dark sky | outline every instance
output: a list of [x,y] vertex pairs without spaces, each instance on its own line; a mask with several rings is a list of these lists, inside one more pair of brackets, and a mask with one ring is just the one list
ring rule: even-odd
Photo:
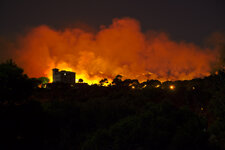
[[68,26],[77,22],[83,22],[91,26],[96,29],[101,25],[107,25],[111,24],[113,18],[130,17],[137,19],[141,22],[142,30],[145,31],[149,29],[168,32],[172,38],[176,40],[185,40],[189,42],[201,43],[201,41],[215,31],[225,31],[225,0],[163,0],[118,0],[111,1],[105,0],[37,0],[0,0],[0,36],[7,36],[17,34],[22,32],[29,28],[44,24],[45,24],[58,29]]

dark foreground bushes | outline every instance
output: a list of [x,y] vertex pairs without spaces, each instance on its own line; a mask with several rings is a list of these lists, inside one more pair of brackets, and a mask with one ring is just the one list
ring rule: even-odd
[[208,141],[207,126],[207,122],[203,119],[194,114],[188,110],[184,109],[178,109],[173,106],[169,104],[153,104],[151,103],[143,113],[125,118],[119,121],[106,129],[101,129],[97,131],[93,134],[89,136],[85,143],[83,148],[89,150],[106,150],[110,149],[121,150],[150,150],[148,149],[155,150],[161,149],[176,150],[181,150],[179,149],[188,150],[211,149],[216,147],[211,147]]
[[[105,88],[101,84],[91,86],[85,85],[69,88],[55,87],[51,89],[38,88],[39,81],[35,79],[31,79],[23,73],[22,69],[17,67],[12,61],[0,65],[0,150],[6,150],[10,149],[37,150],[69,150],[73,149],[80,150],[178,150],[221,150],[225,148],[225,73],[220,71],[218,75],[214,75],[201,79],[195,79],[188,81],[164,82],[158,88],[159,81],[151,81],[140,83],[135,80],[122,80],[118,77],[114,85]],[[170,84],[175,86],[174,90],[169,89]],[[129,87],[129,83],[133,83],[134,88]]]

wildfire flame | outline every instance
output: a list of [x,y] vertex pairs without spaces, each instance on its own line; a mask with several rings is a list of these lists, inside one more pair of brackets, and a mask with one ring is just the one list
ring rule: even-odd
[[160,33],[149,31],[145,33],[141,32],[140,26],[137,20],[129,18],[125,18],[121,19],[114,19],[111,26],[102,28],[96,33],[88,32],[79,28],[68,28],[58,31],[44,25],[31,29],[26,35],[19,38],[19,45],[16,50],[16,55],[15,60],[25,71],[30,77],[35,77],[48,76],[52,82],[52,68],[57,68],[64,70],[72,71],[76,72],[76,78],[77,80],[81,78],[87,83],[98,83],[101,79],[105,78],[112,80],[116,75],[120,74],[127,78],[133,79],[135,78],[141,81],[148,79],[157,79],[162,81],[167,80],[179,80],[190,79],[209,75],[211,68],[211,64],[215,62],[216,57],[214,51],[209,49],[203,49],[191,43],[181,42],[177,42],[170,40],[166,34],[161,32]]
[[[84,82],[90,84],[95,84],[100,83],[98,82],[102,79],[97,77],[95,79],[91,80],[88,79],[88,75],[84,73],[80,73],[82,74],[76,74],[76,81],[77,83],[79,79],[83,79]],[[61,63],[56,66],[52,65],[53,66],[49,68],[54,68],[54,67],[59,68],[63,68],[60,70],[72,71],[74,70],[65,63]],[[50,82],[53,82],[52,71],[51,69],[50,69],[45,72],[46,76],[50,79]]]
[[172,91],[173,89],[174,91],[175,87],[174,85],[170,85],[169,87]]

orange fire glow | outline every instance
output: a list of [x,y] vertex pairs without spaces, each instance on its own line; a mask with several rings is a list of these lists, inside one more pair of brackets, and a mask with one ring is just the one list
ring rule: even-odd
[[[95,84],[100,83],[98,82],[102,79],[97,77],[95,79],[91,80],[88,79],[88,75],[84,73],[80,73],[82,74],[76,74],[76,81],[77,83],[79,79],[83,79],[84,82],[89,84],[92,85],[90,84]],[[50,65],[53,66],[49,68],[55,68],[53,67],[60,68],[60,70],[73,71],[75,71],[65,63],[61,63],[56,66],[54,65]],[[50,69],[46,71],[45,74],[50,80],[50,82],[53,82],[52,71],[51,69]]]
[[169,87],[172,91],[173,89],[174,91],[175,87],[174,85],[170,85]]
[[170,40],[166,34],[161,32],[160,33],[149,31],[146,33],[141,32],[140,26],[137,20],[129,18],[125,18],[121,19],[114,19],[111,26],[102,28],[99,32],[95,33],[87,32],[78,28],[67,28],[61,31],[54,30],[47,26],[41,26],[34,28],[24,36],[20,38],[15,59],[16,63],[21,66],[30,77],[35,77],[48,76],[52,82],[52,68],[56,67],[62,70],[75,71],[77,80],[81,78],[87,83],[98,83],[101,79],[106,78],[112,80],[116,75],[120,74],[127,78],[133,79],[135,78],[141,81],[148,79],[157,79],[162,81],[169,80],[178,80],[191,79],[197,77],[208,76],[211,69],[211,64],[215,62],[216,57],[213,50],[207,49],[203,49],[191,43],[181,42],[177,42]]

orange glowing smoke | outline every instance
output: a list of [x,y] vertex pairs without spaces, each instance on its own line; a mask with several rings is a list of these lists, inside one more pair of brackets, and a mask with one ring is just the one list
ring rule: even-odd
[[78,28],[69,28],[62,31],[57,31],[52,29],[47,26],[40,26],[31,30],[29,33],[19,39],[19,48],[17,48],[16,59],[15,61],[21,66],[30,77],[35,77],[46,76],[51,77],[52,71],[51,69],[56,67],[60,69],[72,71],[76,72],[77,79],[82,78],[85,82],[92,83],[96,83],[104,78],[113,79],[116,75],[121,74],[126,78],[137,79],[141,81],[148,79],[171,80],[178,80],[191,79],[196,77],[200,77],[208,75],[211,69],[211,64],[216,61],[212,50],[207,49],[203,49],[191,43],[181,42],[175,42],[169,39],[165,33],[159,33],[151,32],[143,33],[141,32],[139,23],[137,20],[129,18],[125,18],[123,19],[114,19],[111,26],[102,28],[99,32],[95,33],[87,32]]

